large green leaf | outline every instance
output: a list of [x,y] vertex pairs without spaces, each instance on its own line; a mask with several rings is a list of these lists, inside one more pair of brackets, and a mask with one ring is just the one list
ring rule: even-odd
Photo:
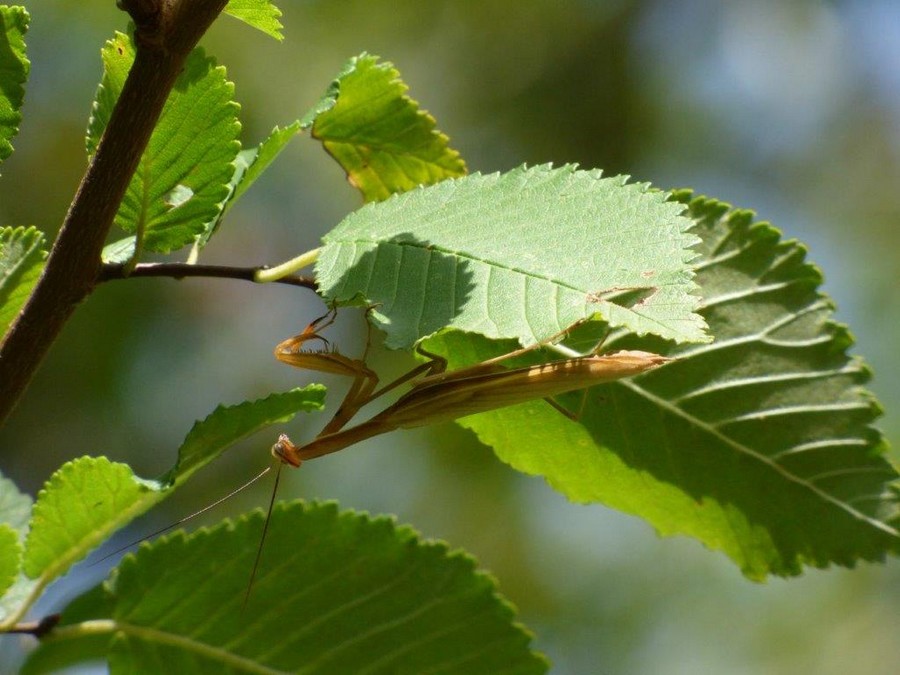
[[[662,534],[687,534],[730,556],[750,578],[799,574],[803,566],[852,565],[858,560],[877,560],[900,547],[897,473],[885,457],[885,441],[871,425],[880,407],[862,387],[870,373],[860,361],[845,354],[852,341],[845,328],[832,322],[832,302],[817,290],[821,280],[818,270],[804,261],[805,250],[795,242],[783,242],[774,228],[717,202],[697,198],[689,211],[703,240],[697,278],[704,298],[703,313],[716,339],[712,344],[673,348],[659,340],[641,339],[618,332],[608,342],[608,348],[640,348],[676,356],[678,360],[634,379],[591,388],[580,422],[571,422],[541,400],[462,420],[507,463],[527,473],[545,476],[550,484],[576,502],[600,502],[647,519]],[[467,336],[451,335],[427,343],[427,347],[471,363],[497,354],[498,348]],[[577,410],[577,396],[566,402]]]
[[495,338],[516,338],[525,346],[545,339],[583,318],[599,312],[606,321],[638,333],[652,333],[679,341],[703,341],[705,324],[695,310],[699,303],[689,263],[697,256],[690,248],[698,239],[687,231],[693,223],[680,215],[684,207],[641,184],[627,184],[624,178],[601,178],[600,172],[542,166],[517,169],[506,174],[474,175],[407,192],[355,211],[327,235],[316,269],[320,289],[324,296],[344,303],[359,296],[376,305],[375,320],[387,334],[386,345],[402,349],[446,326]]
[[[229,193],[229,184],[234,174],[236,157],[240,149],[238,113],[239,107],[233,100],[234,87],[226,78],[224,68],[216,66],[214,59],[206,57],[202,49],[196,49],[189,57],[173,89],[116,216],[115,223],[127,232],[136,232],[142,247],[152,251],[168,252],[192,243],[219,214]],[[134,58],[135,49],[131,37],[118,33],[102,50],[104,71],[88,130],[87,146],[89,154],[94,153],[120,93]]]
[[25,92],[24,86],[27,81],[30,65],[26,55],[24,36],[28,28],[29,16],[24,7],[12,6],[0,6],[0,60],[0,162],[9,157],[13,151],[11,140],[18,133]]
[[[127,556],[100,593],[92,591],[64,613],[66,623],[46,640],[25,673],[45,672],[72,654],[71,644],[106,636],[111,673],[242,673],[468,673],[545,673],[546,661],[528,649],[530,635],[515,622],[512,607],[499,597],[493,579],[476,571],[474,560],[439,543],[422,542],[409,528],[398,528],[389,519],[338,511],[334,505],[293,504],[274,509],[262,562],[248,602],[244,607],[247,585],[262,530],[262,513],[187,536],[178,534],[141,547],[135,556]],[[64,655],[54,659],[54,650],[66,650]]]
[[408,88],[399,78],[399,74],[390,63],[379,63],[376,57],[365,54],[350,60],[334,83],[339,89],[336,105],[315,117],[312,133],[347,172],[350,183],[360,191],[366,201],[382,200],[395,193],[403,192],[419,185],[428,185],[466,174],[465,165],[457,152],[449,148],[447,137],[435,129],[435,120],[405,94]]
[[45,585],[59,576],[112,533],[166,497],[198,470],[236,442],[270,425],[287,421],[299,411],[321,409],[323,394],[322,386],[312,386],[229,407],[221,406],[205,419],[195,424],[179,450],[178,463],[164,476],[154,481],[137,478],[127,465],[111,462],[105,458],[84,457],[67,463],[53,475],[39,495],[26,545],[25,572]]
[[284,39],[281,31],[283,27],[279,20],[282,14],[279,8],[269,0],[230,0],[225,8],[225,13],[229,14],[279,40]]
[[43,269],[46,256],[46,252],[42,247],[45,235],[33,227],[0,227],[0,337],[6,332],[28,298]]

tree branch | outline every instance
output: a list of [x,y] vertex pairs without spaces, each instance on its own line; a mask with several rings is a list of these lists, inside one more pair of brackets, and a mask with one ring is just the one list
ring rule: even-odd
[[47,351],[78,304],[93,291],[101,269],[100,254],[120,203],[160,115],[165,102],[188,55],[226,4],[228,0],[119,0],[120,7],[128,11],[136,25],[136,57],[102,138],[78,189],[48,259],[43,273],[31,296],[0,347],[0,424],[8,416],[23,392]]
[[[176,279],[191,277],[224,278],[256,282],[255,273],[267,268],[261,267],[241,267],[180,263],[146,263],[137,265],[130,273],[125,269],[125,265],[118,264],[114,265],[110,264],[103,265],[97,281],[101,283],[107,281],[138,277],[170,277]],[[271,282],[303,287],[315,291],[317,287],[315,280],[309,277],[298,275],[288,275]]]

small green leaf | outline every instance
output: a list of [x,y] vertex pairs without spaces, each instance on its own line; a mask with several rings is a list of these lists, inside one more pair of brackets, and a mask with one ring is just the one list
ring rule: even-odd
[[[689,204],[702,241],[697,277],[704,299],[703,314],[717,340],[711,344],[674,348],[657,339],[640,339],[618,330],[606,342],[607,349],[643,349],[675,356],[677,360],[642,376],[590,389],[579,423],[571,422],[541,400],[463,419],[462,425],[474,430],[503,460],[525,473],[541,475],[575,502],[599,502],[645,518],[663,535],[687,534],[730,556],[751,579],[800,574],[803,566],[852,565],[859,560],[880,560],[888,551],[900,551],[900,495],[897,472],[886,459],[886,443],[870,423],[881,413],[876,401],[861,387],[869,378],[868,368],[845,353],[853,341],[844,327],[832,323],[832,301],[818,291],[821,278],[817,269],[804,261],[805,250],[795,242],[783,242],[774,228],[717,202],[697,198]],[[466,358],[452,367],[497,355],[497,348],[470,337],[451,335],[427,343],[427,349]],[[570,395],[561,401],[574,411],[581,405],[581,395]]]
[[0,227],[0,335],[4,335],[25,303],[42,272],[47,253],[42,247],[45,235],[33,227]]
[[24,101],[25,90],[24,86],[27,81],[30,65],[26,55],[24,36],[28,28],[29,15],[24,7],[11,6],[0,6],[0,38],[3,42],[0,52],[0,161],[4,160],[12,154],[13,148],[11,141],[18,132],[22,117],[20,112]]
[[[624,178],[601,178],[598,171],[580,171],[571,166],[554,169],[546,165],[485,176],[478,174],[411,191],[358,209],[327,235],[315,270],[322,295],[342,303],[361,298],[378,306],[374,318],[387,333],[386,345],[404,349],[445,326],[494,338],[517,338],[524,346],[542,341],[583,318],[598,313],[612,325],[681,341],[705,341],[704,322],[695,311],[698,305],[690,263],[697,255],[689,249],[699,240],[687,232],[693,222],[679,215],[685,208],[641,184],[626,184]],[[624,303],[616,298],[636,291],[643,293],[639,301]]]
[[336,104],[315,117],[311,134],[323,142],[325,148],[343,167],[351,184],[361,191],[365,201],[382,200],[395,193],[406,191],[420,185],[428,185],[466,174],[465,165],[457,152],[449,148],[447,136],[435,130],[435,120],[404,93],[409,89],[399,78],[399,74],[390,63],[378,63],[377,57],[364,54],[351,60],[336,80],[339,89]]
[[289,420],[300,410],[321,409],[324,388],[312,386],[229,407],[220,406],[204,420],[196,423],[182,445],[176,465],[158,481],[144,480],[134,475],[127,465],[109,462],[106,458],[84,457],[68,463],[53,475],[38,497],[26,545],[25,572],[33,578],[39,576],[44,584],[57,577],[118,529],[169,495],[174,488],[181,485],[196,471],[238,441],[268,426]]
[[228,207],[244,193],[259,177],[263,172],[278,156],[288,143],[301,129],[301,123],[297,121],[284,128],[275,127],[267,138],[257,147],[241,152],[238,157],[237,166],[240,174],[234,184],[234,191],[228,202]]
[[326,90],[319,99],[306,113],[299,121],[303,130],[311,128],[318,116],[332,109],[335,105],[341,89],[341,79],[355,68],[354,63],[352,61],[345,64],[344,68],[330,84]]
[[21,568],[22,548],[17,531],[7,523],[0,523],[0,597],[4,596],[13,585],[17,579]]
[[301,129],[301,122],[297,121],[284,128],[275,127],[270,134],[259,146],[241,151],[236,158],[234,174],[229,184],[229,194],[221,211],[215,220],[207,224],[205,229],[198,239],[198,245],[201,249],[208,241],[219,225],[224,216],[249,187],[254,183],[278,156],[288,143]]
[[[21,563],[22,557],[21,544],[27,533],[32,507],[32,500],[27,494],[20,492],[14,483],[0,474],[0,524],[16,533],[16,547],[20,549],[17,555],[16,570],[13,576],[13,583],[9,584],[4,580],[6,587],[0,594],[0,626],[9,617],[17,614],[22,602],[30,595],[36,583],[28,579],[21,572]],[[12,552],[6,543],[3,556],[8,566],[8,557]],[[5,540],[9,539],[4,535]]]
[[[493,579],[477,571],[473,559],[461,553],[450,553],[444,544],[421,541],[409,528],[397,528],[389,519],[338,511],[334,505],[292,505],[275,508],[258,575],[245,608],[244,600],[263,525],[262,513],[187,536],[176,534],[140,548],[136,555],[128,555],[105,586],[105,599],[92,590],[93,608],[77,600],[79,614],[92,617],[94,627],[107,621],[111,672],[158,672],[163,663],[167,672],[209,672],[397,673],[541,673],[547,670],[545,659],[529,650],[530,635],[514,621],[513,608],[499,596]],[[91,634],[70,623],[61,642],[86,640]],[[38,650],[59,648],[60,637]],[[99,615],[112,604],[111,615]]]
[[[229,191],[229,182],[234,174],[235,162],[240,146],[238,139],[240,128],[237,115],[239,107],[233,100],[234,87],[226,78],[224,68],[220,67],[199,48],[189,56],[163,110],[161,117],[128,188],[115,220],[117,226],[142,238],[138,247],[158,252],[168,252],[192,243],[209,222],[217,220]],[[89,155],[94,153],[121,91],[134,56],[134,44],[127,35],[117,34],[105,46],[102,53],[105,70],[89,126],[87,143]]]
[[30,530],[26,541],[25,572],[31,578],[42,576],[48,580],[58,577],[100,543],[122,524],[126,523],[142,511],[137,506],[137,513],[132,512],[149,491],[158,491],[160,487],[139,480],[127,465],[111,462],[105,458],[82,457],[65,464],[53,475],[39,494],[34,509]]
[[17,486],[10,480],[0,474],[0,523],[5,523],[16,529],[22,539],[27,533],[32,507],[32,500],[30,496],[18,490]]
[[105,245],[101,253],[101,259],[104,264],[124,264],[133,258],[135,250],[135,236],[130,236]]
[[226,7],[224,12],[279,40],[284,40],[281,31],[283,27],[279,20],[282,15],[280,9],[269,0],[230,0]]
[[292,419],[296,413],[322,410],[325,390],[321,385],[310,385],[286,392],[271,395],[265,398],[246,402],[233,406],[221,406],[203,420],[194,424],[179,450],[177,464],[160,480],[168,484],[181,484],[198,470],[213,460],[230,445],[274,424],[284,423]]

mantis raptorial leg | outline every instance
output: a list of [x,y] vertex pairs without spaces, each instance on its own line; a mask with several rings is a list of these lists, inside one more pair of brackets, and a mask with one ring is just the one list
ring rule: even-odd
[[[323,429],[321,433],[331,433],[343,427],[369,399],[379,380],[377,374],[368,368],[365,361],[369,348],[368,335],[363,359],[350,359],[333,349],[329,350],[330,343],[317,332],[323,328],[331,325],[335,320],[336,308],[332,308],[328,313],[312,322],[298,335],[283,341],[275,347],[274,354],[277,359],[295,367],[352,377],[353,381],[336,413]],[[312,340],[320,340],[326,349],[317,351],[304,350],[305,344]]]

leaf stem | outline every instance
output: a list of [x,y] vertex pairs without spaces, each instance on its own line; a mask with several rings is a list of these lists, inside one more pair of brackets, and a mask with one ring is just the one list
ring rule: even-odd
[[[124,264],[103,264],[97,283],[115,280],[128,279],[138,277],[168,277],[176,279],[191,277],[224,278],[258,282],[257,275],[268,268],[258,267],[240,267],[216,265],[181,263],[142,263],[137,265],[129,272]],[[289,285],[304,287],[315,291],[317,287],[315,280],[310,277],[298,275],[288,275],[277,278],[273,282]]]
[[274,267],[263,269],[259,269],[255,275],[254,281],[261,283],[275,282],[303,268],[316,262],[321,251],[321,248],[316,248]]

